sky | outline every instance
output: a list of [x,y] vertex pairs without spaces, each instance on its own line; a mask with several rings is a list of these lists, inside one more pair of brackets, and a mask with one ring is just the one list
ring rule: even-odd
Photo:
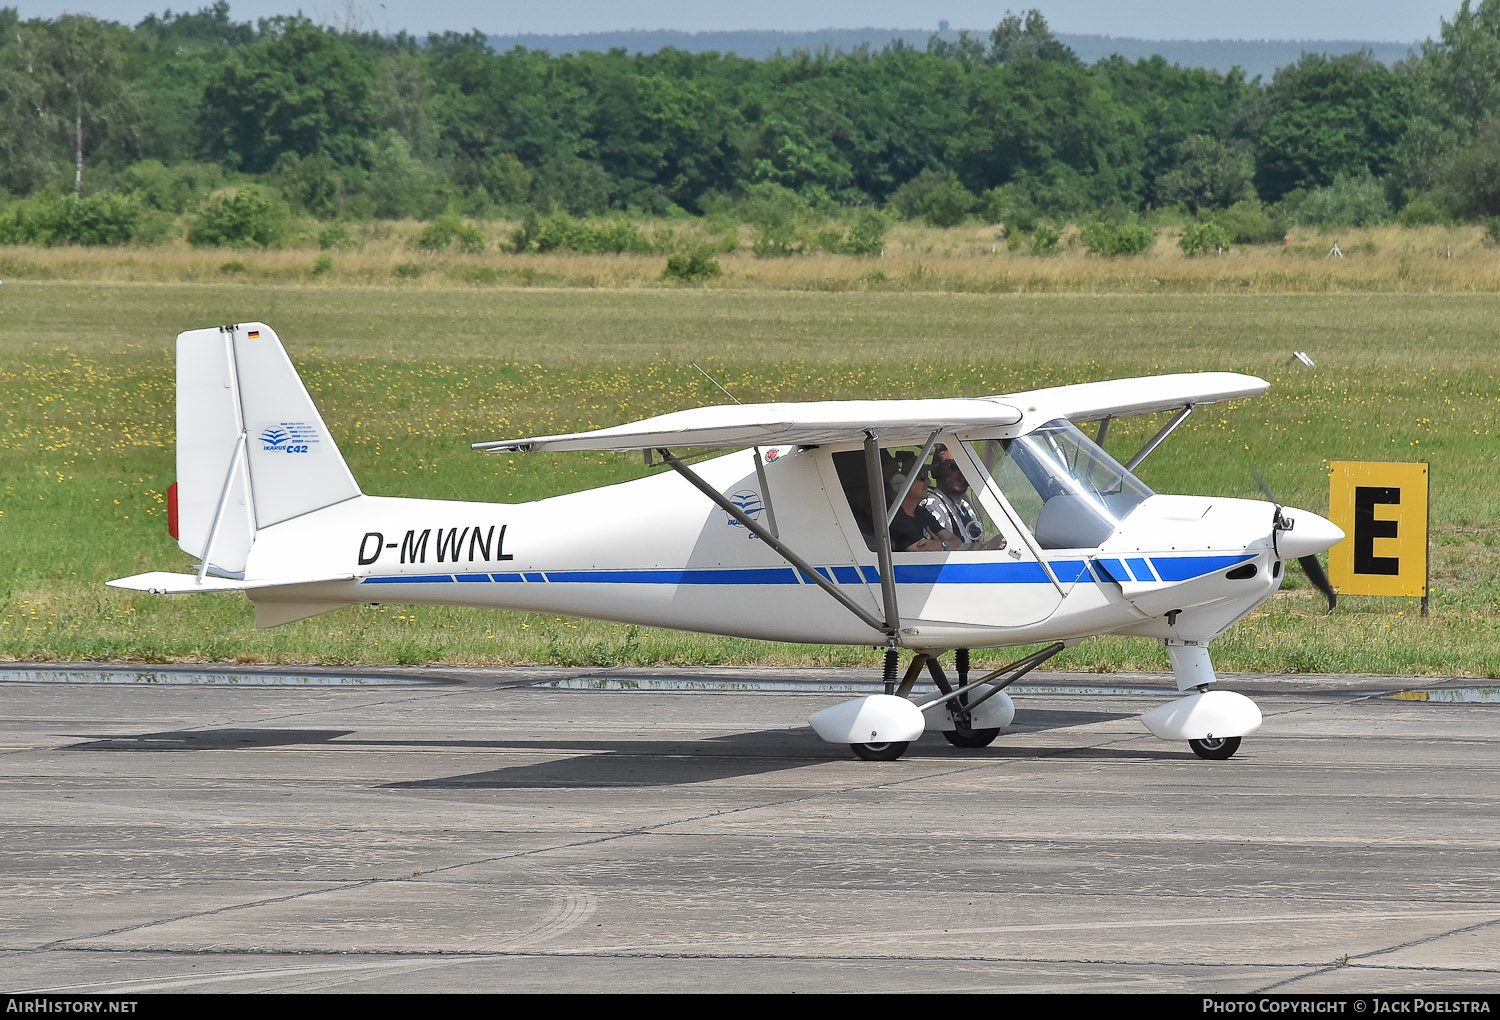
[[[303,13],[318,23],[386,32],[405,30],[420,36],[434,31],[478,29],[486,34],[565,34],[628,29],[670,29],[688,31],[752,29],[797,31],[869,27],[936,30],[940,18],[954,28],[987,31],[1010,10],[1039,9],[1054,32],[1159,39],[1271,39],[1415,42],[1438,35],[1441,19],[1451,19],[1461,0],[1105,0],[1022,0],[1016,5],[973,0],[762,0],[750,5],[702,0],[556,0],[546,3],[493,0],[230,0],[231,18],[240,22],[273,15]],[[132,25],[152,13],[193,11],[212,2],[203,0],[0,0],[0,7],[16,7],[23,18],[54,18],[64,13],[83,13]]]

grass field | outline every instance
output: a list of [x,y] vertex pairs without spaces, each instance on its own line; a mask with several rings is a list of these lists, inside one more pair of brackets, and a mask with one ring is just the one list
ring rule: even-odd
[[[1272,381],[1269,394],[1233,407],[1200,409],[1140,470],[1157,491],[1255,496],[1257,468],[1286,503],[1325,511],[1330,460],[1419,460],[1432,463],[1432,609],[1423,620],[1413,599],[1344,599],[1331,618],[1295,571],[1283,591],[1214,645],[1215,664],[1223,669],[1500,676],[1496,437],[1500,432],[1500,352],[1494,343],[1500,291],[1481,272],[1452,287],[1289,288],[1289,293],[1197,293],[1189,286],[1150,292],[1009,293],[978,288],[795,287],[774,282],[701,288],[638,284],[560,287],[447,284],[442,273],[393,282],[267,279],[274,266],[200,280],[122,279],[75,264],[92,253],[0,251],[0,454],[0,657],[12,659],[219,660],[345,664],[446,662],[877,664],[873,650],[781,646],[552,617],[392,606],[353,608],[273,630],[255,631],[243,596],[160,599],[105,589],[103,580],[144,569],[184,569],[189,564],[165,531],[164,491],[173,478],[172,340],[181,329],[261,318],[279,331],[367,493],[518,501],[622,479],[645,471],[638,455],[480,456],[467,449],[472,441],[588,428],[723,399],[689,363],[695,360],[742,400],[988,394],[1100,378],[1185,370],[1244,370]],[[1165,652],[1147,640],[1095,639],[1053,660],[1061,668],[1165,670]],[[1109,448],[1128,455],[1160,424],[1146,419],[1113,427]],[[821,259],[776,262],[776,268],[816,279]],[[1301,349],[1317,362],[1311,370],[1291,359]],[[50,258],[55,271],[27,271]]]

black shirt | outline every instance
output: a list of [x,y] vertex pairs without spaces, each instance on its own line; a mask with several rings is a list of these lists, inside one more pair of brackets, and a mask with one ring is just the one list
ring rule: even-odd
[[923,539],[924,533],[936,536],[940,528],[938,521],[926,508],[919,505],[914,514],[907,514],[899,507],[889,526],[892,551],[904,551]]

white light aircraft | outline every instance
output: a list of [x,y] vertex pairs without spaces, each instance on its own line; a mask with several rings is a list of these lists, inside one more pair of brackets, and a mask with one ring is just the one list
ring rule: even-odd
[[[181,550],[201,560],[194,574],[151,572],[109,582],[116,587],[160,594],[244,591],[254,603],[257,626],[275,626],[359,603],[388,601],[544,612],[778,641],[867,645],[885,649],[885,693],[852,699],[810,716],[816,734],[870,760],[894,760],[925,730],[938,730],[957,747],[985,747],[1012,721],[1015,707],[1005,688],[1068,645],[1099,634],[1135,635],[1164,644],[1180,696],[1142,715],[1147,730],[1210,759],[1228,759],[1261,723],[1261,711],[1243,695],[1216,689],[1208,644],[1279,589],[1288,559],[1300,559],[1317,585],[1331,595],[1314,555],[1342,540],[1342,531],[1318,515],[1257,500],[1156,494],[1132,470],[1197,406],[1260,394],[1267,382],[1235,373],[1196,373],[1086,383],[1000,396],[702,406],[595,431],[473,444],[488,452],[639,451],[670,469],[625,483],[519,504],[378,497],[362,493],[274,331],[260,323],[185,331],[177,341],[177,474],[169,517]],[[1176,412],[1123,466],[1100,447],[1110,422],[1121,416]],[[942,528],[912,508],[931,465],[940,470],[933,492],[965,505],[962,524]],[[1046,645],[984,676],[970,677],[969,648]],[[915,684],[925,669],[939,693],[915,701]],[[938,662],[955,651],[956,677],[951,681]],[[685,450],[720,454],[691,467]],[[906,548],[914,515],[922,540]],[[898,671],[900,648],[913,653],[905,672]],[[1077,426],[1098,421],[1093,439]]]

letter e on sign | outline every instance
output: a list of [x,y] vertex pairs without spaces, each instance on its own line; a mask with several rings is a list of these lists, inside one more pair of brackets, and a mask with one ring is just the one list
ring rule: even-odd
[[1428,500],[1429,479],[1428,464],[1352,462],[1331,463],[1329,517],[1347,536],[1329,551],[1329,579],[1338,594],[1413,596],[1427,596]]

